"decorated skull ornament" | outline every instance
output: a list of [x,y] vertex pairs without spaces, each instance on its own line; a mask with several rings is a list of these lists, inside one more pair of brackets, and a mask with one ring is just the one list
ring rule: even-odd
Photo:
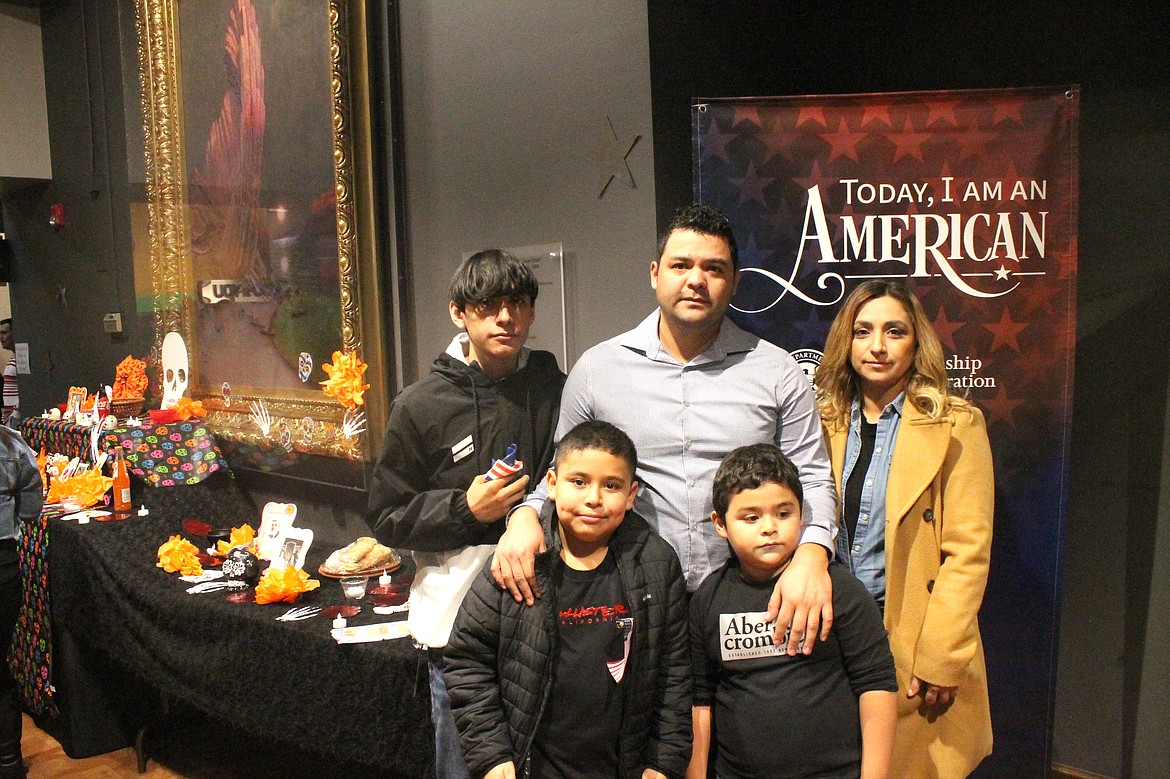
[[222,565],[222,569],[225,576],[229,581],[237,581],[252,585],[257,581],[260,575],[260,563],[258,558],[244,546],[238,546],[229,550]]
[[189,359],[187,347],[181,335],[176,332],[169,332],[165,337],[163,343],[161,357],[163,372],[163,396],[161,404],[162,409],[171,408],[186,392],[189,380]]

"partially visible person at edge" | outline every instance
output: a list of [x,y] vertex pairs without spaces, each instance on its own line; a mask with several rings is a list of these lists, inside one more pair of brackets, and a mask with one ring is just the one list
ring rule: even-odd
[[[42,481],[33,453],[18,433],[0,425],[0,638],[6,658],[18,616],[22,596],[18,560],[18,545],[23,523],[35,520],[39,515],[42,505]],[[0,677],[0,779],[20,779],[27,776],[21,753],[22,713],[16,682],[12,677],[10,666],[5,661]]]
[[[19,394],[17,368],[15,354],[13,354],[3,369],[2,404],[0,408],[0,424],[14,423],[19,420]],[[14,352],[14,337],[12,319],[6,318],[0,321],[0,347],[7,351]]]
[[899,683],[898,722],[890,775],[903,779],[968,776],[993,749],[985,662],[977,617],[987,581],[992,537],[994,489],[992,457],[982,412],[966,400],[950,394],[942,346],[919,301],[900,282],[866,281],[851,293],[832,324],[815,382],[834,474],[842,495],[842,519],[836,555],[848,564],[883,609]]
[[[659,239],[657,257],[650,264],[650,282],[659,306],[635,328],[589,349],[574,366],[564,388],[557,438],[585,419],[609,421],[632,436],[639,453],[637,479],[642,485],[635,508],[678,553],[690,592],[726,560],[730,552],[710,521],[712,480],[722,458],[738,445],[773,442],[798,468],[805,497],[800,547],[777,585],[768,613],[779,616],[774,637],[778,645],[786,640],[789,653],[810,652],[816,636],[827,637],[832,621],[831,581],[827,570],[836,531],[836,500],[813,394],[806,377],[788,352],[740,329],[725,316],[739,280],[736,240],[727,217],[710,206],[696,205],[680,210]],[[544,546],[536,511],[546,496],[543,486],[511,514],[492,566],[497,583],[528,603],[540,595],[533,574],[533,558]]]
[[[540,477],[553,452],[552,440],[564,378],[551,352],[529,350],[525,345],[534,318],[538,284],[529,266],[504,251],[487,249],[468,258],[455,273],[450,288],[449,314],[459,332],[426,376],[405,389],[393,402],[383,447],[373,473],[367,518],[380,543],[412,550],[417,569],[411,589],[408,627],[416,642],[427,649],[436,744],[436,774],[439,779],[468,777],[445,686],[443,652],[458,608],[473,579],[491,555],[508,509],[522,498],[530,479]],[[516,444],[517,472],[486,480],[494,460],[504,458],[510,444]]]

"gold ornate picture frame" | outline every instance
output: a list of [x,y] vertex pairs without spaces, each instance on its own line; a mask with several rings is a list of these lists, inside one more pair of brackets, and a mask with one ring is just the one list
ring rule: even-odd
[[[190,358],[190,395],[204,402],[208,425],[221,439],[242,447],[245,458],[264,470],[282,471],[307,454],[357,461],[368,460],[384,427],[387,404],[379,270],[376,260],[364,4],[358,0],[305,3],[298,0],[136,0],[138,32],[156,354],[167,332],[178,332],[186,342]],[[365,364],[363,403],[349,410],[322,390],[325,363],[337,364],[336,353]]]

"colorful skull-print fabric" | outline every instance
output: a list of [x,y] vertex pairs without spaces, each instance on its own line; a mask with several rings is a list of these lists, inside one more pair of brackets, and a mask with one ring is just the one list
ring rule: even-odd
[[45,509],[37,519],[22,523],[18,555],[22,585],[22,601],[20,613],[11,641],[9,660],[19,693],[27,709],[36,714],[56,715],[51,678],[52,643],[48,580],[48,520],[50,516],[62,513],[60,509]]
[[34,417],[22,420],[20,424],[20,433],[35,453],[43,448],[50,453],[59,453],[68,457],[77,457],[86,462],[90,462],[90,453],[89,440],[90,428],[79,426],[71,422]]
[[213,436],[199,419],[181,422],[137,428],[117,429],[106,434],[104,441],[107,448],[122,447],[124,457],[131,472],[143,479],[152,486],[161,487],[198,483],[218,470],[227,466]]

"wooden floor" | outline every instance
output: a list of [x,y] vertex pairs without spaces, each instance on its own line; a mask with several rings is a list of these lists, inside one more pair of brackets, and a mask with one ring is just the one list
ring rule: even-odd
[[56,740],[36,727],[33,721],[26,715],[24,719],[22,742],[22,750],[30,779],[110,779],[118,777],[146,777],[150,779],[187,779],[186,775],[171,770],[152,760],[148,762],[146,774],[138,774],[135,753],[131,747],[99,756],[78,760],[68,758]]
[[149,779],[315,779],[387,779],[388,770],[333,759],[294,747],[260,739],[213,721],[189,709],[173,713],[170,718],[148,732],[146,743],[148,758],[146,774],[138,774],[134,749],[128,748],[89,758],[75,760],[68,757],[55,739],[43,731],[26,715],[23,720],[22,752],[30,779],[104,779],[142,777]]

